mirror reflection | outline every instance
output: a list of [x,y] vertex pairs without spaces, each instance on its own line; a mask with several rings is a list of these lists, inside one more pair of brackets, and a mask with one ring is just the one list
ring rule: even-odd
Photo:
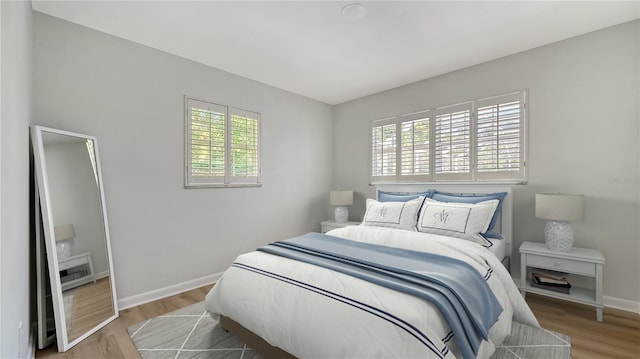
[[[62,133],[48,132],[43,129],[41,133],[42,151],[40,158],[44,163],[46,187],[45,196],[41,196],[41,201],[46,198],[48,212],[47,221],[50,228],[44,231],[49,236],[47,249],[56,253],[48,253],[50,271],[53,267],[51,261],[57,261],[58,275],[50,279],[57,282],[51,289],[60,291],[57,297],[62,303],[53,303],[60,311],[60,315],[56,314],[56,322],[59,352],[68,349],[70,343],[97,330],[99,325],[117,316],[109,255],[108,235],[105,227],[106,218],[103,212],[101,184],[97,164],[95,139]],[[61,346],[60,331],[63,327],[66,334]],[[59,320],[64,320],[64,326],[60,325]]]

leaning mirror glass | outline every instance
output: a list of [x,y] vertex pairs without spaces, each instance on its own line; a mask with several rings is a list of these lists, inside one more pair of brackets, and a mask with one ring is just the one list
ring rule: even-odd
[[32,133],[35,172],[40,202],[40,207],[54,314],[58,351],[65,351],[105,325],[118,316],[106,210],[97,142],[96,137],[34,125]]

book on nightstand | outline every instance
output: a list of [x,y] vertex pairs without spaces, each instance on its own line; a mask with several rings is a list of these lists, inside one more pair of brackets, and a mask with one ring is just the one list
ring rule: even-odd
[[557,280],[562,281],[566,281],[566,277],[568,273],[556,271],[537,268],[532,272],[539,278],[543,278]]
[[534,287],[552,291],[568,294],[570,294],[571,285],[568,281],[564,280],[558,280],[547,278],[540,277],[535,274],[537,273],[532,273],[531,278],[531,283],[532,287]]

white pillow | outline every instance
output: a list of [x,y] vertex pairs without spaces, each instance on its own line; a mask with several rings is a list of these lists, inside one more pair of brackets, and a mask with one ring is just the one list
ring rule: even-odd
[[362,225],[369,226],[373,226],[403,229],[412,231],[416,231],[417,218],[418,212],[425,197],[421,197],[405,202],[381,202],[371,199],[367,199],[367,208]]
[[421,210],[417,225],[417,230],[422,232],[454,237],[470,240],[486,246],[491,244],[480,234],[485,232],[491,222],[494,213],[499,203],[497,199],[480,202],[475,204],[465,203],[441,202],[427,198],[425,200]]

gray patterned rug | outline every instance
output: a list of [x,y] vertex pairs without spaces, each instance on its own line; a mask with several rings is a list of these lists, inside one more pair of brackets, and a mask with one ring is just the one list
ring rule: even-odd
[[[246,346],[233,335],[223,330],[206,312],[204,308],[204,301],[190,306],[146,321],[129,327],[128,332],[143,359],[162,359],[166,358],[185,359],[262,359],[259,355]],[[571,341],[568,336],[554,332],[514,323],[511,334],[497,349],[491,359],[571,359]]]

